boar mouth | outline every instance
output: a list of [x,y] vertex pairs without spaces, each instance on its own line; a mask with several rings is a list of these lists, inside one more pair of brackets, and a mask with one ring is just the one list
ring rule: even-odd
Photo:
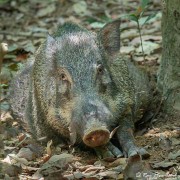
[[83,138],[83,142],[88,146],[91,147],[96,147],[104,145],[108,143],[110,139],[110,134],[109,130],[105,129],[101,129],[97,128],[99,129],[93,129],[92,131],[86,132]]

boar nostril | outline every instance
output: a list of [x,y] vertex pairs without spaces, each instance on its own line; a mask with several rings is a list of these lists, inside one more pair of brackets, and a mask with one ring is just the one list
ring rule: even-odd
[[110,133],[109,131],[105,129],[101,130],[102,129],[96,129],[98,130],[94,130],[89,132],[84,135],[83,140],[83,141],[87,146],[94,147],[105,145],[109,140],[110,138]]

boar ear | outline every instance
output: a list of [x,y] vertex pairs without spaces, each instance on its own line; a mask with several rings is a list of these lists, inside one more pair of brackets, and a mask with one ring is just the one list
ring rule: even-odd
[[99,37],[102,44],[102,45],[109,56],[110,55],[114,55],[118,53],[120,49],[120,19],[116,20],[107,24],[103,27],[99,33]]
[[47,58],[52,58],[52,57],[56,51],[57,46],[56,43],[55,39],[49,34],[48,34],[46,42],[46,52],[45,50]]

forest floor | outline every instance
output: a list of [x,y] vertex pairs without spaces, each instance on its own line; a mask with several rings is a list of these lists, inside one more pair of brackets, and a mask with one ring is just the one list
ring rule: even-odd
[[[146,70],[154,80],[153,86],[155,87],[158,69],[161,61],[162,44],[161,29],[162,6],[159,0],[154,0],[140,19],[145,59],[143,57],[140,44],[140,40],[137,25],[134,21],[128,19],[127,15],[138,12],[140,4],[138,0],[113,0],[109,1],[71,0],[67,1],[63,0],[30,0],[32,1],[22,0],[12,1],[8,0],[4,0],[0,2],[0,10],[1,14],[0,21],[0,42],[4,42],[8,44],[8,53],[4,56],[3,65],[1,72],[1,89],[0,108],[1,112],[0,127],[0,179],[81,179],[85,180],[108,179],[124,179],[130,177],[134,179],[180,179],[180,126],[178,113],[168,118],[161,109],[162,103],[156,104],[156,110],[150,122],[142,124],[135,134],[135,139],[138,146],[143,147],[150,153],[150,157],[142,160],[122,158],[101,160],[92,152],[82,150],[77,147],[68,147],[61,144],[54,147],[51,140],[45,148],[39,143],[34,141],[28,133],[20,130],[21,123],[12,116],[8,99],[9,92],[8,85],[13,76],[26,60],[33,55],[38,46],[44,41],[48,33],[54,32],[59,24],[61,25],[67,21],[72,21],[82,25],[88,29],[94,31],[98,31],[107,21],[122,17],[121,28],[121,53],[124,54],[137,64],[146,69]],[[142,26],[149,15],[154,17]]]

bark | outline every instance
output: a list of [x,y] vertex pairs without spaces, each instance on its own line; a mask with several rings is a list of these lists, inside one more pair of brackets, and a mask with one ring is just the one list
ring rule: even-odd
[[162,30],[162,36],[163,40],[162,43],[163,49],[161,63],[160,68],[158,74],[158,85],[161,91],[162,91],[164,102],[164,109],[169,113],[174,111],[172,110],[178,110],[176,111],[180,112],[180,0],[162,0],[163,4]]

